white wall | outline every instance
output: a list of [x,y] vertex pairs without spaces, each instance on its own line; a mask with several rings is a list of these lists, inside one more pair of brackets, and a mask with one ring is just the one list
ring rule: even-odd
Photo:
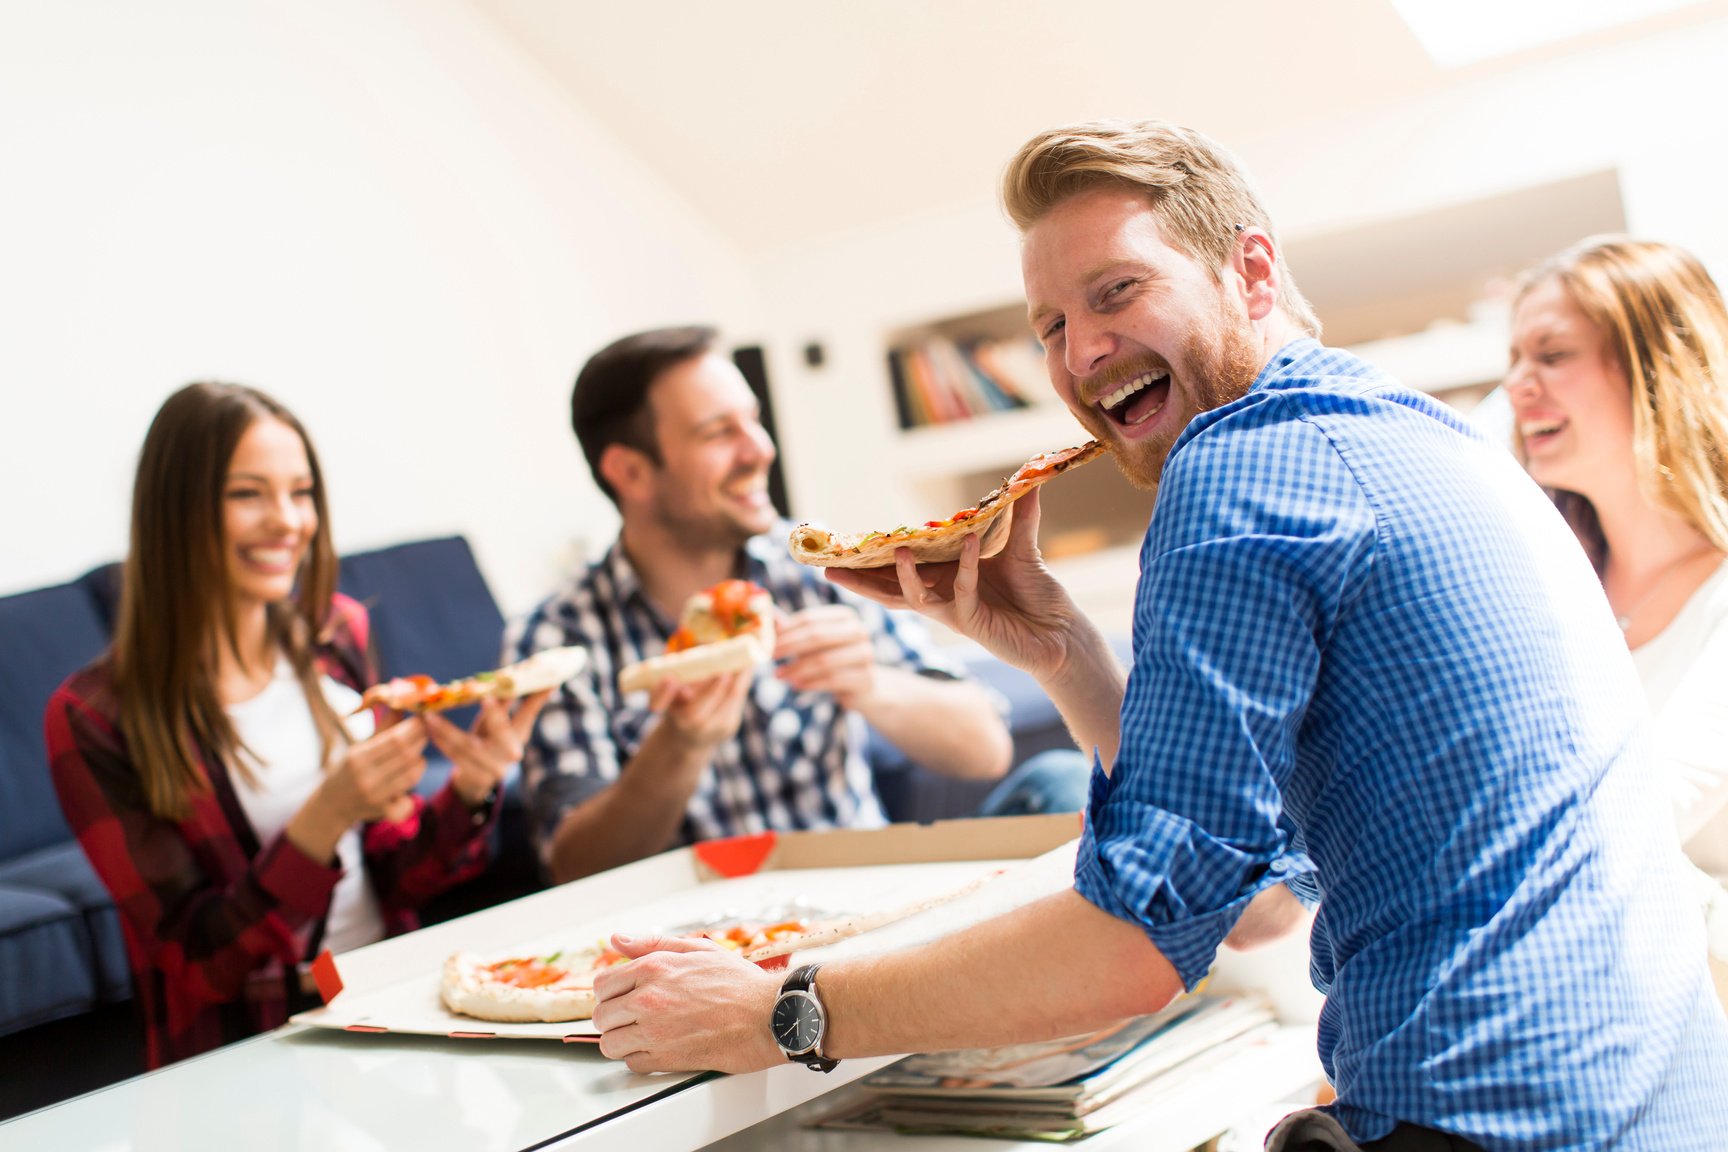
[[527,607],[568,564],[578,543],[602,544],[616,528],[610,507],[591,485],[567,424],[568,387],[583,357],[613,336],[648,325],[704,319],[744,333],[760,325],[756,292],[745,260],[600,129],[485,19],[461,0],[85,1],[0,7],[0,513],[0,594],[58,581],[123,553],[131,474],[148,420],[167,393],[195,378],[253,383],[285,401],[309,427],[328,471],[338,548],[352,550],[443,532],[467,532],[506,612]]

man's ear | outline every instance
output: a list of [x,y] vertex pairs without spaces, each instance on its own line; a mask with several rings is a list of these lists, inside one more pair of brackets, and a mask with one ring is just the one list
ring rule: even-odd
[[1248,227],[1239,235],[1232,257],[1232,267],[1241,280],[1244,306],[1250,320],[1258,321],[1271,314],[1277,305],[1281,279],[1274,242],[1268,233],[1257,227]]
[[655,467],[647,454],[636,448],[615,441],[604,448],[599,463],[600,474],[619,496],[620,500],[640,498]]

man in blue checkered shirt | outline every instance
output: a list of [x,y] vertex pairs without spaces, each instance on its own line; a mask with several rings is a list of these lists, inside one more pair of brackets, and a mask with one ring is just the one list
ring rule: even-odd
[[1133,666],[1124,680],[1102,638],[1038,561],[1036,497],[1027,497],[1004,553],[981,564],[973,541],[956,565],[917,567],[903,551],[895,570],[837,579],[950,623],[1040,679],[1099,760],[1073,889],[925,948],[832,963],[797,978],[819,992],[820,1010],[786,999],[775,979],[701,946],[664,940],[624,941],[635,962],[596,982],[603,1051],[637,1068],[761,1068],[784,1058],[769,1025],[774,1004],[823,1016],[822,1058],[994,1044],[1070,1034],[1159,1007],[1204,976],[1219,946],[1271,936],[1295,920],[1293,892],[1318,906],[1311,946],[1313,980],[1327,995],[1318,1041],[1337,1102],[1286,1120],[1268,1141],[1276,1149],[1721,1149],[1728,1146],[1728,1026],[1708,984],[1701,917],[1683,901],[1679,851],[1642,743],[1638,683],[1592,571],[1552,507],[1510,458],[1442,406],[1312,338],[1319,328],[1281,263],[1269,220],[1234,161],[1198,134],[1154,122],[1080,125],[1035,137],[1008,166],[1004,198],[1020,229],[1029,310],[1056,390],[1134,482],[1158,489],[1136,593]]
[[[995,698],[936,651],[922,622],[908,614],[896,619],[875,604],[843,592],[791,559],[766,484],[775,449],[759,419],[758,400],[706,326],[636,332],[595,353],[580,372],[572,397],[572,423],[596,481],[619,508],[623,526],[613,547],[506,631],[504,660],[578,643],[589,651],[589,666],[549,703],[524,751],[523,774],[532,825],[550,875],[560,883],[690,842],[759,831],[878,826],[886,821],[863,750],[865,719],[917,764],[957,777],[1000,779],[1008,766],[1011,744]],[[617,672],[626,665],[662,654],[683,605],[694,594],[732,577],[750,580],[769,591],[779,616],[772,674],[730,673],[690,686],[667,680],[651,693],[621,694]],[[999,784],[984,801],[988,813],[1079,806],[1085,773],[1034,759]]]

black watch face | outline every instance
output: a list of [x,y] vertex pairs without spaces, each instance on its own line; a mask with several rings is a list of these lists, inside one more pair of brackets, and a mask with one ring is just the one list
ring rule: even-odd
[[814,1050],[820,1038],[822,1021],[816,1001],[806,993],[794,991],[782,994],[774,1006],[772,1026],[777,1044],[788,1053],[799,1054]]

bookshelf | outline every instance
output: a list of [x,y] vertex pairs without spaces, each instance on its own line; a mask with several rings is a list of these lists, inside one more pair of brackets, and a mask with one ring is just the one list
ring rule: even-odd
[[897,424],[903,432],[949,426],[1031,409],[1049,400],[1042,350],[1028,329],[1023,308],[1014,304],[930,322],[890,334],[885,356]]

